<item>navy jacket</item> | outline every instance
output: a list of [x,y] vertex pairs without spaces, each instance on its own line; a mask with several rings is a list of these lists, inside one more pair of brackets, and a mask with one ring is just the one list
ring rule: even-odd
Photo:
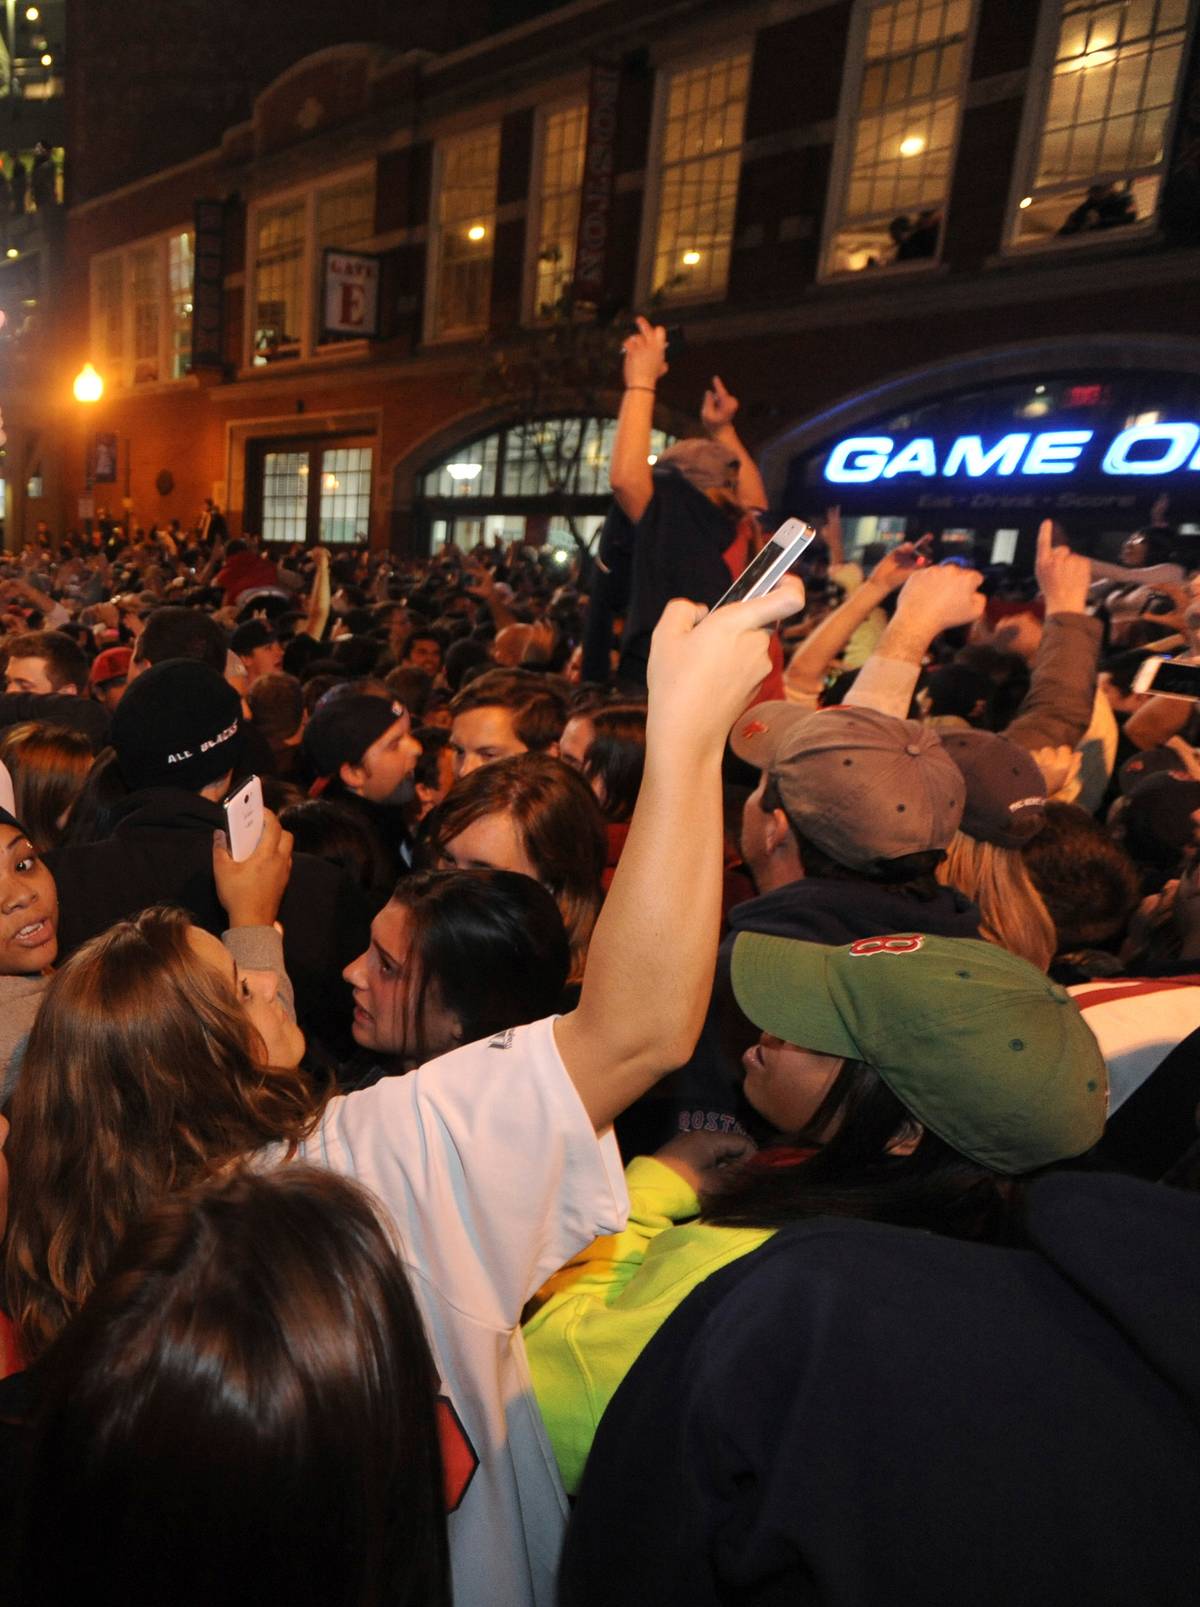
[[666,1322],[633,1367],[601,1423],[569,1531],[561,1575],[560,1607],[901,1607],[1193,1607],[1200,1584],[1200,1198],[1120,1176],[1064,1173],[1041,1180],[1029,1193],[1026,1248],[985,1247],[910,1230],[826,1217],[792,1227],[706,1281]]

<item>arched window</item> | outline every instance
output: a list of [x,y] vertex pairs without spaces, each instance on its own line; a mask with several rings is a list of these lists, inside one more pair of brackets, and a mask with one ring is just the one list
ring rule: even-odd
[[[417,508],[431,551],[449,544],[469,549],[481,541],[523,541],[535,547],[550,546],[574,554],[577,540],[590,546],[610,505],[609,468],[616,423],[612,418],[560,416],[519,424],[463,443],[422,474]],[[657,429],[651,434],[651,462],[675,438]]]

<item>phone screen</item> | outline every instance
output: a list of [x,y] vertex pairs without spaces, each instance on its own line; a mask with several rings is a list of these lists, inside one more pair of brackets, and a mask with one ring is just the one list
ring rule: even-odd
[[1185,664],[1165,658],[1158,665],[1149,689],[1153,694],[1190,698],[1200,698],[1200,665]]
[[718,608],[768,592],[783,577],[816,537],[816,530],[797,519],[789,519],[779,528],[728,590],[714,606]]

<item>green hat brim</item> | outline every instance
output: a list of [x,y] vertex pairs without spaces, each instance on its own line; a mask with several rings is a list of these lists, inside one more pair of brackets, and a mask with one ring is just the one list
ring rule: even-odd
[[747,932],[737,935],[732,951],[731,978],[735,998],[746,1017],[761,1030],[800,1047],[853,1059],[863,1058],[860,1046],[850,1033],[833,1000],[827,972],[827,956],[835,951],[823,945],[794,939]]

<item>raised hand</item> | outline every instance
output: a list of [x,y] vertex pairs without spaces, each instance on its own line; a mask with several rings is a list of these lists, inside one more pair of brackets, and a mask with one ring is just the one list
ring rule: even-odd
[[713,434],[727,425],[731,425],[740,405],[738,400],[729,393],[719,376],[713,375],[710,387],[706,390],[700,413],[700,419],[707,432]]
[[622,349],[624,359],[623,376],[626,387],[642,387],[653,389],[658,381],[668,370],[665,356],[667,333],[665,327],[652,325],[644,317],[638,316],[636,320],[637,329],[625,339]]
[[1038,528],[1035,572],[1046,606],[1046,614],[1085,612],[1091,579],[1091,565],[1086,557],[1073,553],[1067,545],[1054,545],[1054,522],[1043,519]]
[[232,927],[274,924],[290,877],[294,839],[291,833],[284,830],[274,812],[265,809],[262,835],[252,854],[243,861],[235,861],[230,854],[224,832],[215,832],[213,843],[213,869],[218,897]]

